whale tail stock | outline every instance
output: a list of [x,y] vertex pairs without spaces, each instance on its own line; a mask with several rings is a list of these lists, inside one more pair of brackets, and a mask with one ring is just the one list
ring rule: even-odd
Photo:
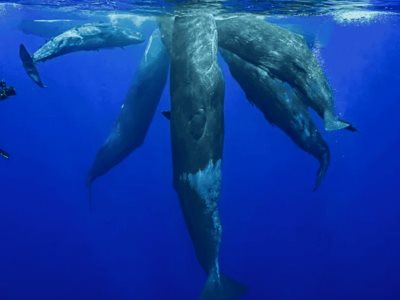
[[244,285],[223,274],[218,275],[214,272],[209,275],[205,286],[200,297],[200,300],[234,300],[238,299],[247,291],[247,287]]
[[348,131],[354,132],[358,130],[350,123],[344,120],[340,119],[331,112],[329,111],[325,111],[324,114],[324,126],[327,131],[333,131],[343,129],[350,130]]
[[19,53],[20,58],[23,64],[23,66],[26,72],[31,79],[39,86],[43,88],[45,87],[45,86],[40,77],[40,75],[37,69],[34,61],[32,57],[29,53],[26,48],[23,44],[20,44]]

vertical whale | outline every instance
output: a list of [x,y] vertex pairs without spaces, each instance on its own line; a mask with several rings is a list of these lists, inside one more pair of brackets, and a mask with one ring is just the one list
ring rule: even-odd
[[245,60],[267,71],[273,76],[293,86],[301,95],[302,100],[323,118],[326,130],[337,130],[345,128],[354,131],[355,129],[351,124],[338,118],[335,113],[332,93],[326,78],[323,72],[304,39],[300,36],[285,29],[255,18],[246,16],[229,18],[217,21],[220,47],[233,53]]
[[194,247],[197,259],[209,277],[202,292],[201,299],[206,300],[238,299],[244,291],[244,287],[221,273],[219,266],[219,254],[222,230],[219,217],[218,208],[221,184],[221,172],[224,128],[223,113],[224,91],[224,83],[221,71],[217,62],[218,43],[216,23],[212,15],[196,13],[177,16],[174,23],[172,38],[171,79],[171,132],[173,163],[173,178],[174,186],[178,194],[185,221]]
[[90,186],[95,179],[103,175],[129,155],[133,151],[140,146],[143,142],[152,120],[166,83],[169,67],[169,55],[162,42],[159,31],[155,30],[150,38],[138,69],[135,75],[132,83],[118,117],[114,124],[112,129],[105,142],[98,152],[87,177],[87,184]]
[[233,53],[222,49],[221,52],[224,59],[227,63],[232,75],[242,88],[246,95],[249,101],[255,104],[269,122],[277,126],[283,131],[302,149],[316,158],[320,162],[320,167],[317,173],[317,178],[315,183],[314,190],[318,188],[328,169],[330,158],[330,153],[329,148],[316,127],[305,105],[291,87],[287,84],[274,77],[267,71],[242,59]]

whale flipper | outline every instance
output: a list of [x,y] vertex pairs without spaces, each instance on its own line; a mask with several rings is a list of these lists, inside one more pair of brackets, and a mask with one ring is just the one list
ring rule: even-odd
[[241,296],[247,291],[247,287],[231,278],[223,274],[220,274],[220,279],[213,278],[213,276],[209,276],[205,286],[200,297],[200,300],[218,300],[222,299],[231,300],[240,299]]
[[38,71],[32,57],[29,53],[26,48],[23,44],[20,44],[19,53],[20,58],[23,64],[23,66],[29,77],[39,86],[43,88],[45,87],[41,79]]
[[357,129],[356,128],[352,126],[352,124],[344,120],[340,119],[330,111],[325,111],[324,114],[324,126],[327,131],[333,131],[342,129],[346,129],[353,132],[357,131]]

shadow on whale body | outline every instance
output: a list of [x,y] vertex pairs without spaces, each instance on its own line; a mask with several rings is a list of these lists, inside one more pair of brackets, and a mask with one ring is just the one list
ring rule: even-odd
[[123,47],[144,42],[144,39],[141,33],[121,27],[115,26],[111,24],[95,23],[89,23],[80,26],[74,27],[52,38],[35,51],[33,55],[30,55],[25,46],[21,43],[19,54],[25,70],[29,77],[40,87],[45,87],[36,68],[36,63],[46,61],[60,56],[79,51],[91,51],[110,48]]

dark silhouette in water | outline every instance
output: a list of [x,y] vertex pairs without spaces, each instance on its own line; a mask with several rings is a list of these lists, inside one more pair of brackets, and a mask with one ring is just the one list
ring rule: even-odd
[[45,87],[45,86],[36,67],[35,63],[31,56],[24,45],[22,44],[21,43],[19,50],[19,55],[22,62],[25,70],[29,77],[39,86],[43,88]]
[[10,157],[10,155],[5,151],[1,149],[0,150],[0,156],[8,160]]
[[[0,101],[3,101],[7,99],[11,96],[15,96],[16,94],[15,88],[11,86],[7,86],[6,82],[4,80],[0,80]],[[6,159],[10,159],[10,155],[4,150],[0,149],[0,156]]]
[[6,82],[4,80],[0,80],[0,101],[8,99],[8,97],[13,96],[17,95],[16,94],[15,88],[11,86],[7,86]]

